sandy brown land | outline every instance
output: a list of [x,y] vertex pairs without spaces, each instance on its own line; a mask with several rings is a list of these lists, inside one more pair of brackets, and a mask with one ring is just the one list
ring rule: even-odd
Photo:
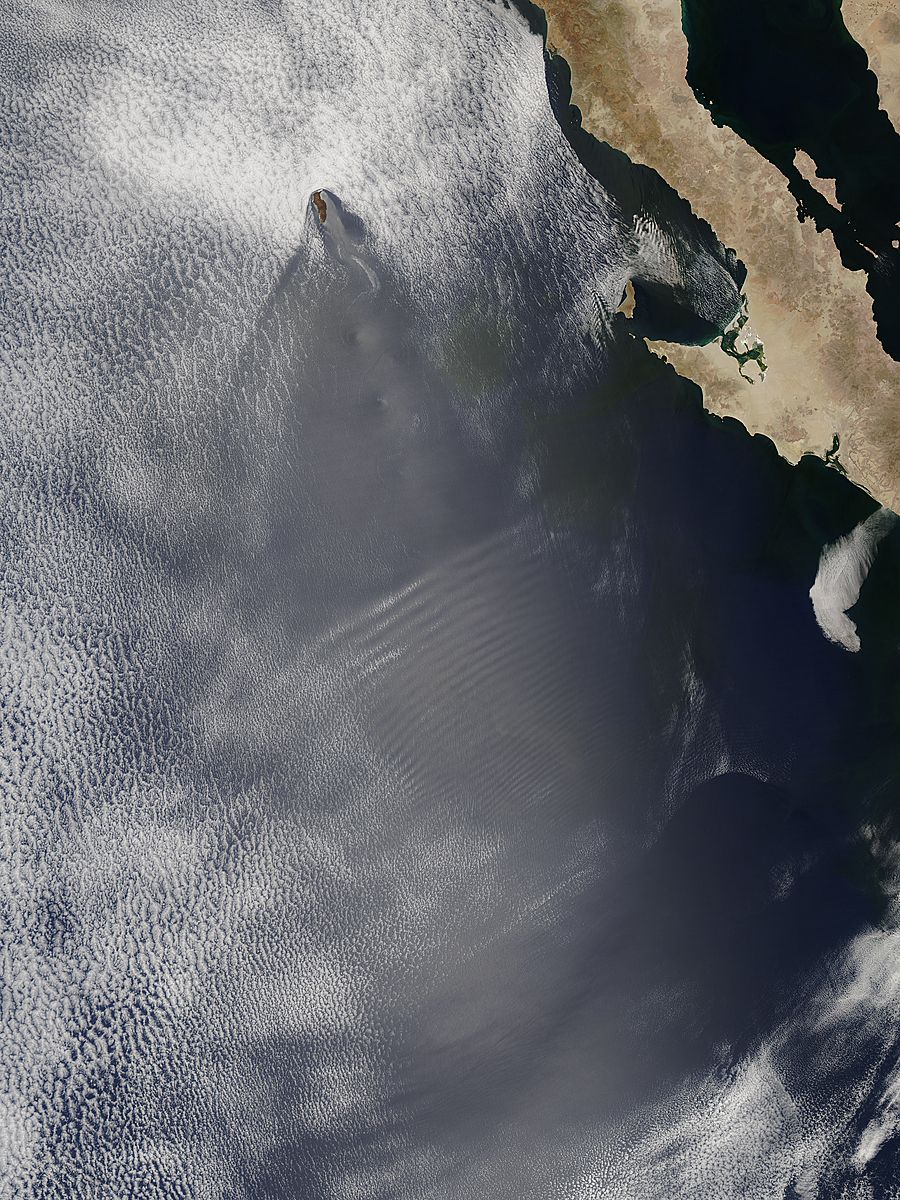
[[[705,348],[654,345],[683,374],[701,384],[709,411],[738,418],[751,432],[767,434],[791,462],[808,452],[825,455],[836,432],[840,437],[840,460],[850,476],[888,506],[900,510],[900,365],[886,355],[877,340],[864,274],[845,271],[831,236],[797,220],[795,204],[780,173],[728,128],[717,128],[686,82],[687,44],[681,29],[680,0],[546,0],[550,45],[566,58],[572,70],[573,101],[581,109],[585,128],[639,162],[657,170],[746,264],[750,325],[764,344],[768,371],[764,381],[751,384],[741,377],[737,363],[714,344]],[[883,0],[845,0],[843,9],[847,27],[868,52],[879,79],[879,94],[889,115],[900,103],[900,19]],[[830,182],[815,179],[812,162],[799,153],[795,165],[830,199]]]
[[866,51],[871,68],[878,79],[881,106],[889,115],[896,128],[898,112],[900,112],[900,17],[895,0],[842,0],[842,15],[849,32]]

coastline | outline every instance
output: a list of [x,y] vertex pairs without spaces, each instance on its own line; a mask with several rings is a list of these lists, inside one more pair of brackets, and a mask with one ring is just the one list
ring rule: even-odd
[[[835,434],[840,443],[840,463],[851,479],[892,509],[900,508],[900,418],[895,399],[900,390],[900,365],[887,356],[878,343],[864,274],[845,270],[830,234],[819,234],[811,222],[800,223],[783,175],[727,127],[717,127],[695,98],[685,77],[688,50],[677,0],[646,0],[635,9],[616,1],[599,6],[596,0],[548,0],[542,9],[527,0],[516,0],[516,6],[543,41],[547,58],[563,58],[571,77],[571,97],[586,132],[624,152],[633,162],[656,170],[746,265],[750,327],[764,345],[768,371],[764,381],[750,384],[716,342],[704,347],[654,341],[648,345],[701,387],[708,412],[737,418],[750,432],[767,435],[789,462],[809,453],[832,463]],[[827,195],[828,181],[816,180],[813,163],[798,153],[794,164]]]

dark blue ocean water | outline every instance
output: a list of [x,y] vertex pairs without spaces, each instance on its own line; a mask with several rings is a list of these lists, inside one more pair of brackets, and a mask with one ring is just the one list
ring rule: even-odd
[[626,278],[646,278],[687,337],[726,324],[739,303],[740,267],[661,181],[604,151],[593,179],[561,132],[548,102],[539,41],[517,14],[486,3],[452,13],[427,3],[411,10],[296,13],[244,8],[47,11],[39,24],[17,23],[7,112],[17,186],[7,201],[10,295],[4,352],[7,837],[3,850],[10,935],[4,1012],[7,1176],[12,1197],[640,1197],[890,1196],[896,981],[891,901],[896,737],[898,533],[885,538],[854,612],[862,648],[854,655],[824,637],[808,597],[822,552],[878,505],[816,459],[791,468],[768,442],[703,411],[700,391],[651,354],[615,312]]

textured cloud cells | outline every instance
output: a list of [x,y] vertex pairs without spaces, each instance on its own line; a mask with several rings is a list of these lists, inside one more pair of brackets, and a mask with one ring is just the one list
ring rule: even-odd
[[[837,733],[868,719],[850,657],[822,639],[809,606],[810,579],[772,554],[770,527],[807,530],[784,499],[799,479],[767,448],[704,416],[697,393],[630,336],[615,313],[627,279],[644,278],[712,321],[727,321],[739,300],[732,259],[667,188],[618,158],[607,180],[583,170],[549,108],[539,39],[503,4],[48,3],[7,10],[3,43],[7,181],[2,193],[7,314],[0,350],[3,442],[3,801],[0,883],[5,914],[0,1195],[15,1200],[509,1197],[809,1196],[852,1161],[854,1197],[875,1196],[872,1165],[891,1143],[897,1101],[886,1022],[898,999],[867,983],[887,967],[856,884],[844,871]],[[839,1082],[827,1045],[852,1026],[864,1030]],[[799,1023],[785,996],[809,1003]]]

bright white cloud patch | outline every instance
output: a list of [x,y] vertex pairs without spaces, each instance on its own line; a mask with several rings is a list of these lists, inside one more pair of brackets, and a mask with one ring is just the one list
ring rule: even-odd
[[817,622],[827,638],[851,652],[859,652],[860,641],[855,624],[847,614],[849,609],[856,603],[881,541],[895,527],[898,517],[888,509],[879,508],[847,535],[823,549],[815,581],[809,592]]

